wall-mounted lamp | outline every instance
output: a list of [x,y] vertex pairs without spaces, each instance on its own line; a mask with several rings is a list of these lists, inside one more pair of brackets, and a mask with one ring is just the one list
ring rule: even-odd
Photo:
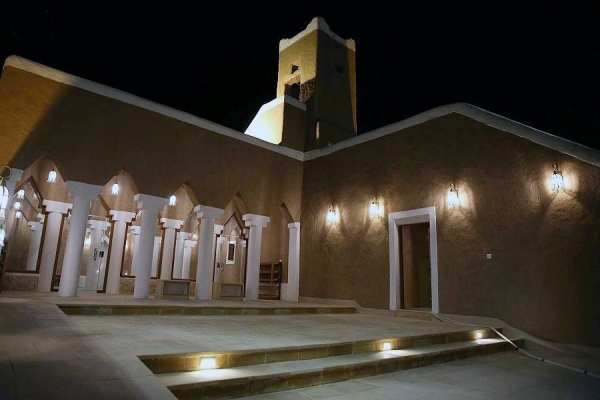
[[174,194],[170,196],[169,203],[170,206],[176,206],[177,200],[176,196]]
[[118,183],[118,178],[116,178],[115,182],[112,186],[111,191],[111,195],[115,195],[115,196],[119,194],[120,188],[120,187]]
[[16,211],[15,216],[16,219],[20,219],[22,215],[21,211]]
[[448,207],[455,207],[459,205],[458,191],[455,189],[454,184],[450,184],[450,189],[447,196],[447,203]]
[[564,182],[562,174],[562,171],[559,171],[556,164],[553,164],[553,169],[554,169],[552,177],[552,190],[555,191],[559,191],[564,190]]
[[376,198],[373,198],[369,208],[369,213],[372,218],[378,217],[380,213],[379,206],[379,204]]
[[21,206],[21,203],[19,201],[15,201],[13,207],[16,210],[20,210]]
[[327,214],[327,219],[326,217],[327,222],[332,223],[337,221],[337,213],[336,209],[332,206],[330,206],[328,211]]
[[16,192],[18,193],[16,195],[17,199],[24,199],[25,195],[25,191],[24,189],[20,189],[20,190]]
[[57,174],[54,168],[54,166],[50,172],[49,172],[47,180],[48,183],[56,183]]

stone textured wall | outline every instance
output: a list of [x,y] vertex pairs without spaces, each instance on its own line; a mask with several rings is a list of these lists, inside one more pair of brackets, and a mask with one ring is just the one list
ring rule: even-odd
[[[302,236],[300,296],[357,300],[363,307],[389,308],[389,249],[387,215],[392,212],[435,206],[437,219],[440,311],[447,313],[496,317],[539,337],[556,341],[600,346],[600,265],[600,168],[457,114],[451,114],[378,139],[332,153],[305,163],[302,206]],[[558,164],[565,178],[566,191],[557,193],[550,190],[553,162]],[[384,209],[385,218],[373,220],[367,215],[372,196],[377,196]],[[461,206],[450,210],[445,203],[450,183],[457,184]],[[331,203],[339,210],[339,224],[326,225],[326,212]],[[486,260],[486,253],[492,253],[492,260]]]
[[38,287],[39,274],[19,273],[13,273],[7,272],[4,276],[2,283],[2,290],[29,291],[37,291]]

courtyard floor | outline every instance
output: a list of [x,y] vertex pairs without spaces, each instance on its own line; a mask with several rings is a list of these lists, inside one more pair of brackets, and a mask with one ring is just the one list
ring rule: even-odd
[[[465,330],[470,328],[430,321],[359,314],[240,315],[149,315],[67,316],[55,304],[108,304],[141,306],[166,305],[217,307],[329,307],[325,305],[281,302],[219,302],[169,301],[150,299],[138,300],[128,296],[112,296],[81,293],[77,299],[60,299],[56,294],[5,292],[0,295],[0,399],[173,399],[173,395],[139,359],[139,355],[164,354],[199,351],[239,350],[306,345]],[[532,360],[516,352],[512,352],[412,370],[250,398],[263,399],[301,399],[332,398],[348,399],[459,398],[600,398],[600,381],[595,378]]]

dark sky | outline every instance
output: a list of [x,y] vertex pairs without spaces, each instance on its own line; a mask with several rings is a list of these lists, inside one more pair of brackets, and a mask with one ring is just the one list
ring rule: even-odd
[[481,2],[470,5],[460,2],[413,2],[395,2],[392,10],[381,4],[357,10],[339,1],[337,7],[314,7],[302,2],[282,2],[277,12],[265,7],[244,9],[229,2],[216,9],[190,7],[181,2],[158,2],[161,7],[149,6],[147,1],[134,6],[107,2],[82,2],[67,6],[20,1],[4,4],[0,0],[3,22],[1,26],[0,59],[16,54],[55,68],[147,98],[242,131],[246,128],[260,106],[275,97],[279,39],[291,37],[300,31],[317,15],[324,17],[334,32],[345,38],[355,38],[357,49],[358,116],[359,132],[366,132],[444,104],[466,102],[556,135],[600,149],[600,1],[569,2],[561,5],[521,2]]

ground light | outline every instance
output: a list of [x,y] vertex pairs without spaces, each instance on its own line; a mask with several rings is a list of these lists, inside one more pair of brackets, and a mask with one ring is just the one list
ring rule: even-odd
[[475,337],[476,335],[476,339],[482,339],[483,337],[483,333],[481,332],[476,332]]
[[212,358],[202,358],[200,361],[200,369],[214,369],[217,367],[216,362],[216,358],[210,357]]
[[382,351],[392,350],[392,346],[391,342],[383,342],[382,345]]

